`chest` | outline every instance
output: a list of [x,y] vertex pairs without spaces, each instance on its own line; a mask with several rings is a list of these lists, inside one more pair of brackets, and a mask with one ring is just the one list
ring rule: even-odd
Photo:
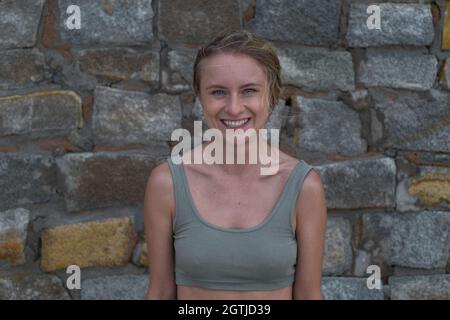
[[276,205],[283,191],[287,178],[283,175],[264,179],[245,181],[240,181],[223,179],[212,177],[208,177],[187,172],[188,186],[197,213],[204,219],[211,224],[225,228],[250,228],[258,225],[264,221],[272,212]]

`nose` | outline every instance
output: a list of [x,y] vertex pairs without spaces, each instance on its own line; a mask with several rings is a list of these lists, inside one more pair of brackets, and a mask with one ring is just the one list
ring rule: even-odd
[[229,115],[234,117],[239,115],[245,110],[245,106],[240,98],[238,93],[232,93],[234,94],[230,94],[225,110]]

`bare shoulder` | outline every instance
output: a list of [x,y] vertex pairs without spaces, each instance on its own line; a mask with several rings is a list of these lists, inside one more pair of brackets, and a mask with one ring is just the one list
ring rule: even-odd
[[146,192],[145,193],[145,202],[157,202],[159,205],[169,207],[173,213],[174,204],[173,183],[172,177],[172,173],[166,160],[160,164],[153,168],[147,182]]
[[309,170],[304,179],[297,201],[297,207],[301,215],[311,215],[311,214],[315,215],[320,213],[320,216],[326,215],[326,203],[324,187],[321,176],[314,168]]
[[166,160],[164,162],[158,165],[152,169],[150,176],[148,180],[148,184],[160,186],[158,187],[165,189],[166,192],[170,188],[172,188],[172,175],[168,164]]

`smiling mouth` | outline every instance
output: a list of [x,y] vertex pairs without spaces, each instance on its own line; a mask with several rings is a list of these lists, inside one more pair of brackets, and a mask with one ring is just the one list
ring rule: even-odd
[[236,128],[241,128],[245,126],[249,121],[252,118],[245,118],[247,119],[235,120],[229,120],[221,119],[221,121],[226,127],[235,129]]

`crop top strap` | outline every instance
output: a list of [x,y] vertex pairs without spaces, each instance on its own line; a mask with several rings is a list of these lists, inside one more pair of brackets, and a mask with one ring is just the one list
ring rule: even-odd
[[304,160],[300,160],[300,162],[293,170],[288,180],[283,193],[284,198],[282,202],[282,211],[287,213],[289,213],[285,216],[289,218],[288,225],[290,226],[294,216],[294,210],[296,205],[296,201],[299,193],[303,185],[305,178],[307,174],[313,167],[305,162]]

